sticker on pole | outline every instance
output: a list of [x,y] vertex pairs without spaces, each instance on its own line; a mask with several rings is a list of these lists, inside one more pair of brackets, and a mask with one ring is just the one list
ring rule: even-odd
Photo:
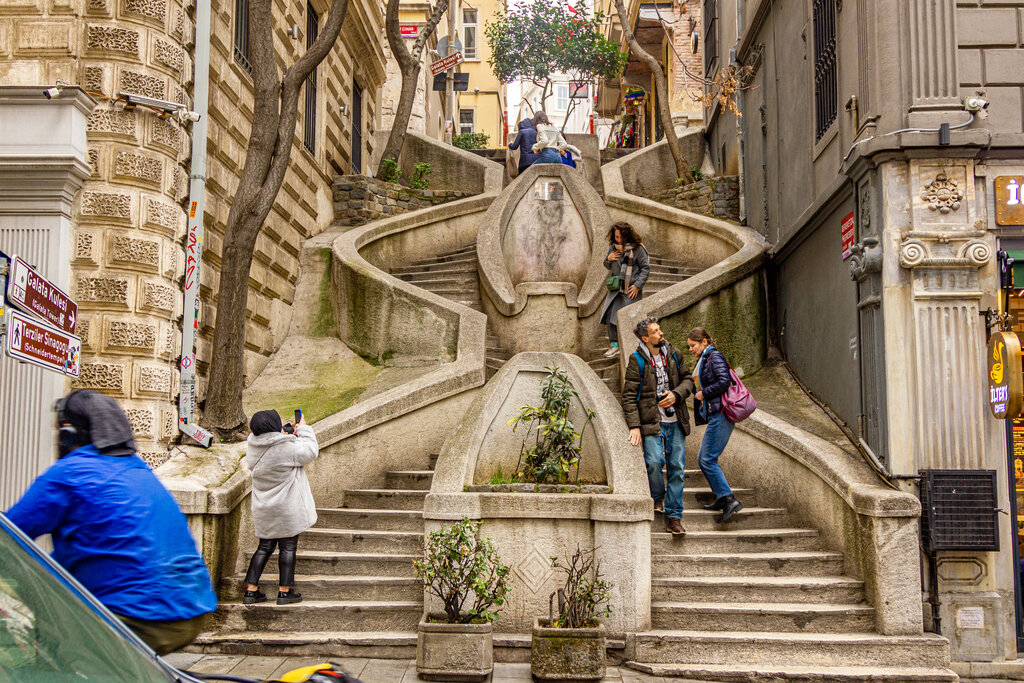
[[5,345],[7,355],[20,361],[27,362],[72,377],[78,378],[81,352],[81,339],[49,324],[12,310],[8,317]]
[[7,299],[14,305],[26,312],[39,317],[58,327],[65,332],[71,334],[75,332],[77,320],[77,304],[63,291],[37,273],[27,262],[16,255],[11,258],[10,273],[8,279]]

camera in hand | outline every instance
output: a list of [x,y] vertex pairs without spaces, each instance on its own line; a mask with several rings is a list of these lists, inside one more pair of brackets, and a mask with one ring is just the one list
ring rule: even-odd
[[[675,411],[674,407],[670,406],[670,407],[663,408],[664,414],[668,417],[675,415]],[[659,402],[665,398],[669,393],[668,391],[662,393],[658,396]]]

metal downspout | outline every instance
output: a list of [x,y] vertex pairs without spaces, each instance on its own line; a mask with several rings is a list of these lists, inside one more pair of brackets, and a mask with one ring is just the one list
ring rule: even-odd
[[178,429],[207,448],[212,444],[212,434],[198,425],[195,420],[196,392],[196,340],[198,331],[200,271],[202,256],[206,171],[211,18],[211,0],[197,0],[194,69],[194,95],[193,110],[200,115],[192,130],[191,167],[184,281],[185,285],[182,332]]
[[[741,83],[736,92],[737,96],[737,108],[740,114],[736,118],[736,123],[738,147],[738,218],[740,224],[746,225],[745,176],[745,163],[744,159],[745,151],[745,121],[744,117],[745,107],[745,93]],[[732,62],[737,63],[737,54],[744,35],[745,23],[745,2],[737,2],[737,39],[735,45],[731,51]]]

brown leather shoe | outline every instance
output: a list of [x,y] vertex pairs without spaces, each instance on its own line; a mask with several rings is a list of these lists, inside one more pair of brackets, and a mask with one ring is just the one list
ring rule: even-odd
[[669,518],[666,523],[666,527],[669,532],[675,536],[682,536],[686,534],[685,529],[681,525],[680,519],[676,518]]
[[654,513],[665,513],[664,503],[663,501],[656,501],[654,504]]

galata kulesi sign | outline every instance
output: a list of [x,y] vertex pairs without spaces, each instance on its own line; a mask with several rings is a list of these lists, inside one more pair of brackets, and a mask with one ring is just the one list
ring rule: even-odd
[[1016,334],[1012,332],[997,332],[991,336],[988,348],[988,360],[989,406],[992,413],[997,419],[1015,418],[1020,414],[1024,400],[1024,379],[1021,363],[1021,344]]

